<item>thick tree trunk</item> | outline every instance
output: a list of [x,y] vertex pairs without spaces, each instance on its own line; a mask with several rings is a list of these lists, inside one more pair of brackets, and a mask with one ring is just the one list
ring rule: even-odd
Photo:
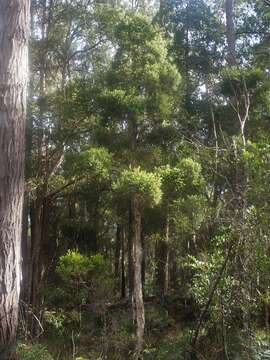
[[136,346],[136,358],[140,359],[142,354],[143,348],[144,329],[145,323],[144,304],[143,300],[142,283],[142,250],[141,227],[141,201],[139,195],[135,194],[132,198],[131,203],[132,233],[133,255],[133,265],[134,269],[133,282],[133,317],[136,322],[136,335],[137,339]]
[[236,38],[234,22],[234,0],[226,0],[225,2],[226,22],[226,28],[227,48],[227,52],[228,50],[227,57],[227,61],[229,66],[233,66],[237,64],[236,59]]
[[21,277],[21,237],[22,213],[24,190],[24,147],[26,108],[26,101],[28,66],[28,33],[30,8],[28,0],[0,0],[0,110],[0,261],[0,356],[1,360],[12,358],[12,350],[15,340],[18,321],[18,313]]

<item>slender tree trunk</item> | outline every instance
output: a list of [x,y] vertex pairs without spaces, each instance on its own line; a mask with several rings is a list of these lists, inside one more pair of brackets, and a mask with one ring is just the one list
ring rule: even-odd
[[167,215],[166,222],[164,238],[159,241],[157,245],[157,255],[156,253],[157,260],[157,264],[156,285],[157,295],[162,297],[162,298],[167,294],[169,285],[169,215]]
[[185,90],[185,105],[187,110],[190,111],[191,109],[191,95],[190,68],[190,58],[189,60],[190,52],[190,42],[189,38],[190,34],[190,5],[188,0],[186,7],[185,29],[185,35],[184,56],[184,70]]
[[268,333],[270,327],[269,324],[269,305],[266,301],[264,305],[265,315],[265,326]]
[[122,226],[119,224],[117,224],[116,234],[115,253],[115,258],[114,275],[118,285],[117,286],[117,290],[119,289],[120,277],[120,264],[121,246],[121,240]]
[[21,234],[24,187],[24,167],[26,103],[28,68],[28,36],[30,5],[29,0],[0,0],[0,110],[0,260],[0,358],[3,360],[12,358],[13,346],[15,342],[18,322],[18,313],[21,277]]
[[[28,294],[29,304],[37,317],[37,318],[41,319],[42,315],[41,309],[42,299],[41,289],[44,287],[46,276],[48,272],[49,262],[55,247],[49,242],[49,221],[50,205],[47,199],[41,194],[41,197],[34,202],[31,206],[30,214],[31,224],[31,246],[29,272],[29,279],[28,283],[29,295]],[[33,318],[31,327],[32,335],[38,335],[40,331],[38,322]]]
[[29,259],[28,246],[28,229],[29,201],[29,197],[27,192],[25,192],[24,197],[23,211],[22,228],[22,245],[21,249],[22,253],[22,275],[21,294],[21,298],[25,301],[27,301],[28,285],[28,263]]
[[142,283],[143,295],[144,295],[145,275],[146,271],[146,257],[145,250],[146,252],[145,243],[145,237],[143,227],[142,225],[141,231],[141,235],[142,251],[142,274],[141,279]]
[[136,335],[137,339],[136,346],[136,358],[141,359],[143,348],[144,329],[145,323],[144,304],[143,300],[142,283],[142,250],[141,227],[141,201],[139,195],[134,194],[131,201],[132,229],[133,258],[134,265],[133,286],[133,317],[136,321]]
[[29,284],[29,295],[28,297],[33,310],[38,302],[37,299],[37,295],[39,287],[39,278],[38,274],[40,266],[40,251],[41,247],[42,219],[42,201],[37,199],[31,206],[30,212],[31,226],[31,248],[30,259]]
[[228,50],[227,57],[227,61],[229,66],[234,66],[237,64],[236,59],[236,38],[234,22],[234,0],[226,0],[225,2],[226,22],[226,28],[227,48],[227,52]]
[[128,292],[129,300],[133,301],[132,300],[133,296],[133,273],[134,269],[133,264],[133,244],[132,240],[133,236],[132,217],[132,210],[130,206],[129,213],[129,220],[128,239]]
[[178,270],[176,258],[177,258],[176,253],[174,249],[170,249],[169,252],[169,260],[168,262],[170,266],[169,267],[169,284],[171,289],[175,290],[177,289],[177,285],[178,273],[177,275]]
[[121,237],[121,297],[124,299],[126,296],[126,284],[125,267],[125,232],[125,228],[126,227],[122,226]]

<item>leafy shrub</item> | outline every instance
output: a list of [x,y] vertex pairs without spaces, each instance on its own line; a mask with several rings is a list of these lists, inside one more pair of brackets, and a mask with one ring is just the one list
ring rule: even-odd
[[109,266],[106,262],[101,254],[97,254],[92,256],[85,255],[76,250],[68,250],[66,254],[60,257],[56,268],[56,272],[59,276],[61,281],[59,283],[57,287],[48,287],[46,297],[47,301],[52,307],[63,308],[77,308],[86,303],[90,303],[94,301],[104,301],[112,294],[113,286],[113,280],[109,273]]
[[72,278],[80,279],[86,276],[91,272],[102,273],[105,269],[105,262],[103,256],[99,254],[92,256],[88,256],[80,254],[77,250],[69,250],[66,254],[60,257],[58,265],[56,271],[64,281],[68,281]]
[[53,358],[48,351],[46,347],[40,344],[26,344],[22,343],[18,345],[17,352],[18,355],[20,360],[53,360]]

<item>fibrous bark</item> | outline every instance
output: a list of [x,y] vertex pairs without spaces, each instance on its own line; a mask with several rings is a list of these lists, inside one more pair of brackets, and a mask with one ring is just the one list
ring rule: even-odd
[[0,260],[0,356],[2,360],[12,358],[13,346],[15,342],[18,319],[18,313],[21,278],[21,242],[22,214],[24,190],[24,160],[26,104],[28,69],[28,36],[30,5],[30,0],[0,0],[0,110]]

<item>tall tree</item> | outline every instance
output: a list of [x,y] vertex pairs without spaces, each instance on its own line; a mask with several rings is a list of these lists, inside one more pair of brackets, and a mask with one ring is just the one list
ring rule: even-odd
[[2,360],[12,358],[13,346],[15,340],[18,321],[18,313],[21,277],[21,229],[24,186],[24,140],[26,109],[26,101],[28,66],[28,41],[29,9],[30,0],[0,0],[0,6],[1,10],[0,15],[0,111],[0,204],[0,292],[0,356]]
[[235,49],[236,42],[236,38],[234,22],[234,0],[226,0],[225,4],[226,16],[226,31],[227,43],[228,51],[227,60],[229,65],[231,66],[236,65],[236,47]]

